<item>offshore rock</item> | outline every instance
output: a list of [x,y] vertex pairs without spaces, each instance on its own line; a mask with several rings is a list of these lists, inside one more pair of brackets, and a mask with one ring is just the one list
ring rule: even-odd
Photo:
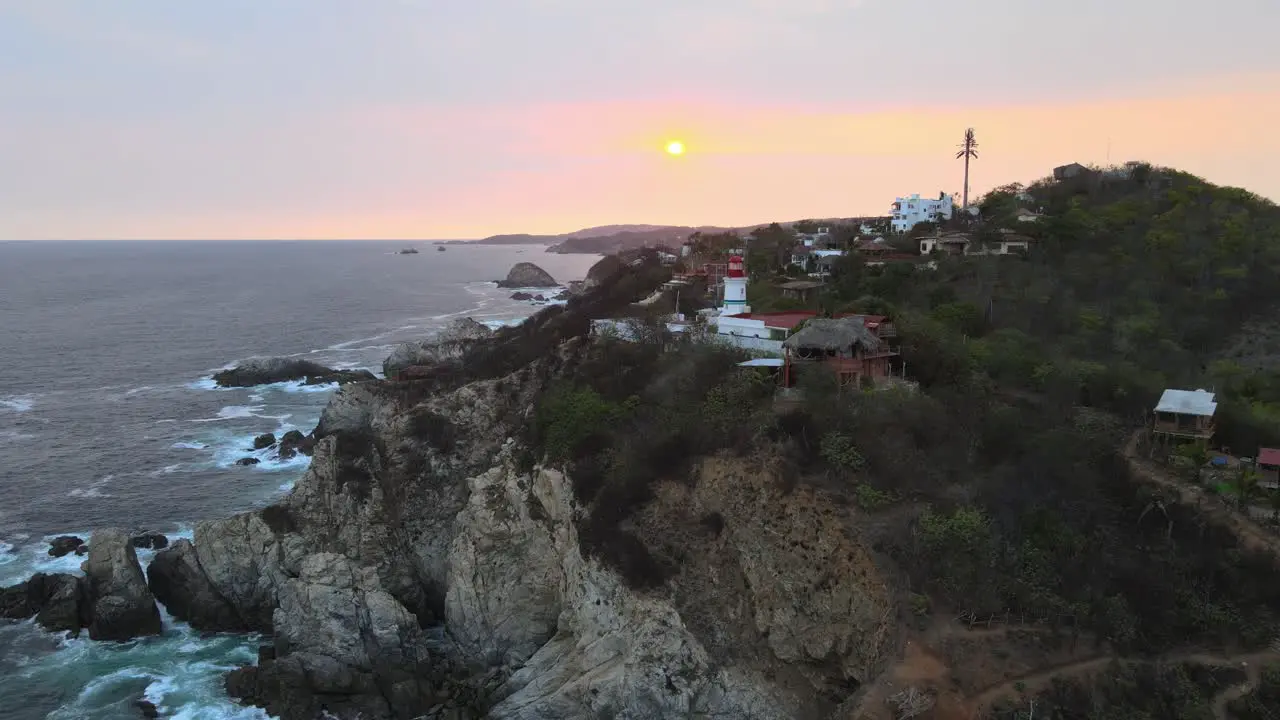
[[168,538],[164,534],[149,532],[134,536],[130,539],[130,543],[136,548],[140,549],[159,550],[169,546]]
[[521,262],[513,266],[504,280],[498,281],[498,287],[507,288],[532,288],[555,287],[561,285],[550,274],[535,264],[526,262]]
[[47,575],[43,573],[36,573],[25,582],[8,588],[0,589],[0,618],[19,620],[35,616],[37,623],[49,631],[78,633],[87,623],[88,606],[85,588],[81,579],[67,574]]
[[307,384],[346,383],[376,379],[374,375],[366,370],[336,370],[308,361],[292,358],[268,358],[251,360],[231,369],[218,372],[213,375],[213,379],[219,387],[244,387],[298,380],[302,380]]
[[138,636],[159,634],[161,630],[161,619],[153,596],[148,587],[129,536],[125,531],[117,529],[98,530],[92,534],[88,558],[83,564],[90,605],[88,626],[90,638],[96,640],[127,640]]
[[75,551],[84,544],[83,538],[75,536],[65,535],[54,538],[50,543],[48,554],[53,557],[58,558],[63,557]]

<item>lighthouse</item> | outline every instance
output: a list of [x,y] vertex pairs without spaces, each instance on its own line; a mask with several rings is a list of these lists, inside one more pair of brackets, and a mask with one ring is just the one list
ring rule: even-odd
[[722,316],[733,315],[751,311],[747,305],[747,279],[744,269],[743,258],[739,255],[734,255],[729,258],[727,272],[723,280],[724,293],[722,306],[720,312]]

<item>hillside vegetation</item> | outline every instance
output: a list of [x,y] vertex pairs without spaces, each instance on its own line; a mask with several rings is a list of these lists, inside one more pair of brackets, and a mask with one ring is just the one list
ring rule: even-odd
[[[650,253],[639,268],[613,263],[592,291],[478,344],[436,378],[403,384],[403,392],[424,394],[476,379],[516,376],[541,388],[523,427],[524,462],[566,467],[581,511],[575,519],[581,550],[616,570],[636,591],[661,594],[679,586],[699,553],[672,537],[715,538],[726,522],[712,513],[693,522],[700,527],[657,530],[649,513],[669,486],[697,487],[708,458],[739,458],[774,475],[780,493],[817,493],[893,582],[900,634],[882,675],[849,678],[823,699],[850,712],[830,717],[889,718],[888,688],[916,687],[930,699],[935,718],[1023,717],[1033,699],[1042,718],[1261,718],[1257,699],[1274,692],[1273,672],[1256,682],[1221,669],[1244,658],[1274,661],[1280,630],[1280,578],[1274,557],[1242,542],[1203,508],[1135,478],[1135,465],[1119,451],[1166,387],[1212,387],[1220,393],[1219,442],[1252,453],[1259,444],[1280,444],[1280,374],[1248,336],[1270,327],[1280,303],[1280,211],[1271,201],[1174,171],[1139,166],[1127,177],[1002,188],[981,200],[985,223],[967,229],[981,242],[993,240],[1028,193],[1046,217],[1017,227],[1035,240],[1023,257],[937,257],[935,270],[908,263],[869,267],[855,253],[841,260],[814,309],[890,314],[899,328],[905,371],[919,389],[841,390],[822,374],[803,374],[799,396],[780,404],[769,375],[737,367],[739,352],[668,335],[660,323],[650,323],[636,343],[613,338],[562,345],[588,334],[591,318],[635,313],[632,305],[671,276]],[[749,251],[753,277],[782,269],[787,260],[787,230],[767,228]]]
[[[646,344],[603,339],[569,377],[559,378],[541,398],[527,438],[537,457],[568,466],[585,509],[580,535],[584,550],[614,566],[637,588],[658,588],[682,571],[682,555],[631,522],[662,482],[693,483],[698,459],[718,453],[747,457],[776,468],[783,486],[808,485],[825,493],[847,514],[849,526],[897,570],[903,623],[926,633],[956,617],[1014,616],[1079,640],[1094,657],[1149,658],[1201,649],[1221,653],[1263,651],[1280,636],[1280,580],[1273,557],[1244,551],[1230,532],[1205,522],[1199,513],[1134,482],[1118,448],[1165,387],[1214,386],[1222,395],[1221,435],[1239,448],[1279,441],[1280,387],[1274,366],[1222,359],[1247,323],[1268,323],[1280,294],[1280,216],[1275,205],[1241,190],[1217,187],[1186,174],[1142,167],[1129,178],[1110,182],[1038,183],[1026,189],[1047,214],[1038,225],[1018,228],[1036,239],[1027,257],[940,258],[935,272],[907,264],[870,268],[853,255],[840,263],[818,309],[886,313],[898,320],[906,369],[922,391],[841,392],[820,378],[808,378],[801,402],[779,409],[768,377],[737,368],[738,354],[654,334]],[[1075,691],[1056,689],[1042,701],[1062,710],[1046,717],[1202,717],[1198,712],[1172,716],[1159,708],[1216,697],[1227,679],[1140,670],[1101,696],[1117,708],[1104,715],[1078,714]],[[1022,187],[996,191],[982,201],[988,224],[970,230],[988,238]],[[1154,697],[1131,687],[1163,687]]]

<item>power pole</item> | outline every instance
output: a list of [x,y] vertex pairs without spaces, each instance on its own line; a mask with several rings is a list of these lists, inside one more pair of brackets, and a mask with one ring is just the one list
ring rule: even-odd
[[964,158],[964,187],[963,194],[962,209],[967,211],[968,207],[969,181],[969,174],[970,158],[976,159],[978,156],[977,150],[978,144],[976,141],[973,128],[968,128],[965,133],[964,142],[958,146],[962,149],[956,155],[957,159]]

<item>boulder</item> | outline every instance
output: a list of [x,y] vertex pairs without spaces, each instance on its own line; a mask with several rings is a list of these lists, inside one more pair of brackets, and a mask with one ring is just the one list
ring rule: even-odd
[[160,717],[158,708],[151,702],[144,699],[139,699],[135,704],[142,718],[152,720]]
[[252,466],[260,463],[260,459],[253,457],[246,457],[240,459],[236,461],[236,465],[241,466]]
[[78,556],[84,556],[88,554],[89,550],[89,544],[83,544],[76,548],[75,553]]
[[38,572],[25,582],[8,588],[0,589],[0,617],[8,619],[24,619],[35,616],[38,623],[48,630],[56,632],[78,632],[85,624],[87,605],[84,585],[80,579],[67,574],[48,575]]
[[283,435],[279,440],[278,455],[279,459],[284,460],[291,459],[299,454],[310,456],[314,453],[315,437],[304,435],[299,431],[291,430]]
[[75,551],[85,543],[82,538],[75,536],[66,535],[57,537],[50,542],[50,547],[47,553],[53,557],[63,557]]
[[255,437],[253,444],[253,450],[259,450],[271,447],[277,443],[276,439],[273,433],[266,433]]
[[91,539],[89,557],[83,564],[90,603],[89,638],[96,640],[125,640],[144,635],[153,635],[161,633],[161,618],[128,534],[118,529],[109,529],[94,532]]
[[532,294],[525,292],[516,292],[510,296],[510,300],[523,301],[527,301],[535,299]]
[[240,632],[248,630],[249,626],[211,583],[202,568],[194,547],[188,540],[180,539],[169,548],[157,554],[147,569],[148,586],[156,599],[163,604],[172,616],[185,621],[198,630],[222,632]]
[[158,533],[145,533],[133,537],[129,540],[134,547],[139,549],[160,550],[168,546],[169,542],[165,535]]
[[292,358],[269,358],[251,360],[231,369],[215,373],[213,379],[219,387],[244,387],[298,380],[302,380],[307,384],[345,383],[376,379],[374,375],[366,370],[338,370],[326,367],[313,362]]
[[550,274],[533,263],[521,262],[512,267],[505,279],[497,282],[499,287],[508,288],[532,288],[555,287],[561,285]]

